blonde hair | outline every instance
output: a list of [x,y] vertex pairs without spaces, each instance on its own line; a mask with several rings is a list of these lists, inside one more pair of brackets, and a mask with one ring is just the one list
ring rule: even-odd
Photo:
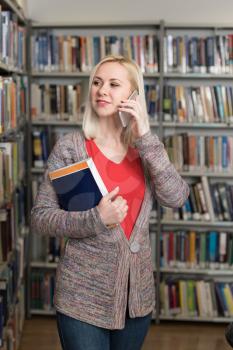
[[[133,90],[137,89],[139,96],[139,101],[141,105],[143,113],[146,117],[145,120],[149,123],[147,116],[147,111],[145,97],[143,76],[141,70],[137,64],[133,61],[123,56],[111,55],[103,58],[93,69],[90,76],[89,82],[89,86],[87,99],[82,126],[84,134],[87,139],[91,139],[96,137],[97,132],[98,128],[98,117],[93,109],[91,105],[90,92],[95,74],[98,69],[102,64],[110,62],[115,62],[120,64],[125,67],[129,75],[129,79],[131,83]],[[130,126],[122,129],[122,139],[123,143],[129,145],[133,145],[134,140]]]

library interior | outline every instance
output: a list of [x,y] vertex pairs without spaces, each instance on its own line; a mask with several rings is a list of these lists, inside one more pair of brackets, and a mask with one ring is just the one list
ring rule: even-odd
[[233,18],[233,3],[229,0],[184,1],[146,0],[137,4],[131,0],[112,2],[104,0],[94,3],[90,1],[58,0],[0,0],[0,350],[221,350],[233,349]]

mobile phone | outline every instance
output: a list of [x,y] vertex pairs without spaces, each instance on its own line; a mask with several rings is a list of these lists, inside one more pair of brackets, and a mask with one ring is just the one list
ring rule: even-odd
[[[125,128],[129,124],[131,116],[129,113],[125,112],[123,112],[119,111],[119,117],[121,121],[123,127]],[[137,90],[134,90],[130,96],[129,96],[128,100],[135,100],[138,94]]]

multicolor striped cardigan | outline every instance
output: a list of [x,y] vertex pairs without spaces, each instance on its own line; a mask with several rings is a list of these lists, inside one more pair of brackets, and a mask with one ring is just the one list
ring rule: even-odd
[[[128,299],[129,315],[133,318],[147,315],[153,310],[155,303],[155,290],[149,234],[149,217],[155,197],[163,206],[174,207],[181,207],[188,196],[189,192],[188,185],[183,180],[170,162],[163,145],[159,140],[157,136],[149,132],[136,140],[135,145],[139,152],[145,172],[146,188],[143,202],[129,241],[126,238],[120,225],[111,229],[106,227],[102,221],[97,207],[81,212],[68,212],[60,209],[58,203],[56,195],[48,176],[48,172],[87,158],[88,156],[85,146],[85,139],[82,132],[76,131],[65,136],[58,141],[49,157],[43,183],[40,187],[35,204],[32,210],[31,223],[33,230],[40,234],[68,238],[64,253],[61,258],[57,270],[54,303],[57,310],[69,316],[94,325],[108,329],[124,329],[126,308]],[[130,282],[128,295],[128,278]]]

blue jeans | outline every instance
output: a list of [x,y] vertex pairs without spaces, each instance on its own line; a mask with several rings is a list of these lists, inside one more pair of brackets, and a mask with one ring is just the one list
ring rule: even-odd
[[63,350],[140,350],[150,325],[151,319],[151,314],[144,317],[132,318],[132,319],[126,316],[125,328],[121,330],[110,330],[95,326],[75,319],[58,312],[57,313],[57,322],[59,335]]

